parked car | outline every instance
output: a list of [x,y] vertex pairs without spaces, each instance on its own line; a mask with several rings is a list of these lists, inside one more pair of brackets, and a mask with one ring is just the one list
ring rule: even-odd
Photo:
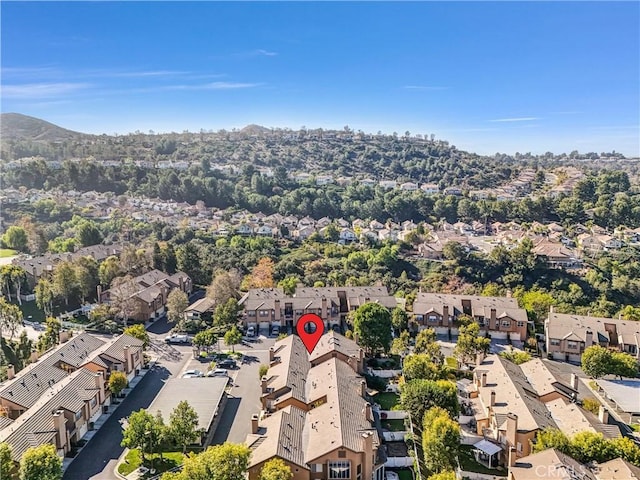
[[228,374],[227,370],[219,368],[216,368],[216,369],[208,371],[206,375],[207,377],[211,377],[228,376]]
[[218,362],[217,362],[216,366],[220,368],[229,369],[233,369],[237,367],[237,363],[235,360],[231,359],[225,359]]
[[249,326],[247,329],[247,331],[246,336],[250,337],[254,337],[255,335],[255,329],[253,326]]
[[171,334],[166,337],[165,338],[165,342],[168,343],[188,343],[189,339],[188,335],[184,334]]
[[278,336],[280,333],[280,327],[278,326],[274,326],[272,329],[272,336]]
[[205,375],[199,370],[194,369],[192,370],[187,370],[182,376],[182,378],[193,378],[202,377]]
[[385,480],[399,480],[399,475],[395,472],[387,470],[385,472]]

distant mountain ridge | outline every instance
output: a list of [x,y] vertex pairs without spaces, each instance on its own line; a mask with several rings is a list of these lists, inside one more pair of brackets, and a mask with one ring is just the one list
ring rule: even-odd
[[0,137],[3,140],[27,140],[48,142],[55,141],[61,141],[83,137],[87,137],[91,135],[62,128],[54,124],[41,119],[17,113],[2,113],[0,116]]

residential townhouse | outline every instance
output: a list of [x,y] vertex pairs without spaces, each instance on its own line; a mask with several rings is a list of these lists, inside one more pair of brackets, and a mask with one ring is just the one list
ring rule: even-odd
[[437,184],[421,184],[420,188],[425,194],[429,195],[433,195],[437,194],[441,191],[440,190]]
[[[278,458],[291,468],[294,480],[325,480],[333,479],[384,480],[384,456],[374,421],[371,405],[366,399],[366,381],[354,370],[355,360],[364,358],[362,352],[353,342],[330,331],[321,340],[324,344],[319,353],[314,352],[314,358],[308,354],[300,338],[293,335],[277,342],[270,353],[272,360],[267,374],[262,380],[262,404],[267,413],[261,420],[256,414],[252,419],[252,430],[246,441],[252,451],[248,472],[248,480],[257,480],[265,463],[274,458]],[[358,349],[348,362],[343,361],[343,347],[350,351]]]
[[527,336],[527,328],[528,320],[526,311],[518,306],[517,299],[509,297],[488,297],[419,292],[413,305],[413,315],[415,320],[421,328],[431,327],[441,334],[457,334],[459,325],[458,318],[462,315],[467,315],[479,324],[482,335],[488,332],[494,338],[508,338],[518,341],[524,341]]
[[17,462],[29,447],[50,443],[55,444],[59,455],[63,456],[93,427],[93,423],[102,415],[104,406],[109,405],[112,399],[108,387],[108,378],[114,370],[122,371],[130,379],[137,374],[142,366],[142,341],[124,334],[115,339],[106,339],[83,333],[66,341],[66,331],[60,337],[65,342],[46,353],[16,375],[9,368],[9,379],[0,385],[0,407],[3,419],[0,423],[0,441],[7,441],[12,446],[12,459]]
[[608,412],[602,406],[598,417],[578,406],[578,379],[574,374],[567,385],[542,359],[534,359],[519,365],[497,355],[490,355],[477,364],[473,374],[473,384],[468,387],[477,434],[484,437],[477,445],[475,454],[478,460],[489,465],[503,464],[507,465],[518,459],[531,454],[537,433],[545,428],[558,428],[571,435],[581,431],[589,431],[602,434],[605,438],[616,438],[622,436],[617,425],[609,425]]
[[123,245],[97,245],[80,248],[74,252],[58,253],[54,254],[50,253],[40,256],[28,258],[19,257],[13,260],[12,264],[23,268],[26,274],[27,282],[32,289],[42,276],[50,275],[57,264],[63,261],[74,261],[80,258],[87,256],[94,258],[97,262],[101,262],[110,256],[119,256],[123,249]]
[[390,309],[397,307],[397,300],[388,293],[387,287],[375,286],[364,287],[299,287],[293,296],[286,295],[281,288],[259,289],[251,289],[240,299],[239,304],[243,309],[242,320],[246,327],[251,326],[260,330],[270,330],[271,326],[276,326],[292,328],[296,326],[299,318],[306,313],[316,313],[323,319],[326,327],[340,325],[347,314],[365,303],[379,303]]
[[582,260],[580,259],[575,251],[567,247],[561,243],[557,243],[546,239],[540,239],[535,244],[533,251],[536,256],[543,258],[549,267],[554,268],[574,268],[582,266]]
[[549,480],[553,479],[580,480],[640,480],[640,468],[621,458],[614,459],[606,462],[587,465],[581,463],[556,449],[549,449],[518,459],[513,459],[513,463],[509,467],[507,480]]
[[171,275],[165,273],[155,269],[133,279],[133,285],[129,286],[123,286],[103,291],[98,286],[98,297],[100,303],[109,303],[120,295],[119,290],[125,288],[130,294],[129,298],[135,299],[136,307],[130,318],[135,321],[144,322],[158,318],[164,314],[169,293],[175,289],[179,289],[185,293],[190,294],[192,290],[192,280],[185,272],[177,272]]
[[556,313],[552,308],[545,322],[545,336],[547,353],[554,359],[579,363],[584,350],[593,345],[598,345],[609,348],[614,348],[631,355],[640,362],[640,322],[617,319]]

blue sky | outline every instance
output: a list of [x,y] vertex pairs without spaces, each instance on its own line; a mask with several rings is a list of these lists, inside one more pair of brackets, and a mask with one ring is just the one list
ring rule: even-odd
[[463,149],[488,154],[503,152],[619,151],[629,156],[640,156],[640,4],[636,2],[571,2],[323,3],[103,2],[6,2],[1,2],[2,111],[30,114],[71,129],[92,133],[125,133],[137,130],[174,131],[229,128],[255,123],[270,127],[341,128],[345,125],[370,132],[433,133]]

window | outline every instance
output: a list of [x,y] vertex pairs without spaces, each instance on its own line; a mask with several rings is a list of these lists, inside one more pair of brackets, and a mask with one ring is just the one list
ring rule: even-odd
[[523,447],[521,442],[517,442],[517,452],[522,453],[522,449]]
[[256,312],[254,311],[248,311],[248,316],[253,317],[257,316],[256,315]]
[[259,313],[260,316],[263,317],[268,316],[269,312],[268,310],[260,310]]
[[416,315],[415,318],[416,316],[416,321],[422,322],[424,320],[424,316],[422,315]]
[[561,342],[560,340],[556,339],[550,339],[550,344],[553,346],[560,346]]
[[504,327],[508,327],[506,328],[510,327],[511,322],[507,320],[503,320],[505,321],[502,321],[502,326]]
[[350,461],[330,461],[328,465],[329,470],[328,479],[330,480],[349,479],[351,478],[350,469]]
[[75,416],[75,420],[79,420],[82,416],[82,410],[81,410],[77,412],[76,412]]
[[518,327],[524,327],[525,323],[526,322],[518,321],[517,324]]
[[570,349],[577,349],[578,347],[578,343],[574,341],[567,341],[567,348]]
[[429,321],[433,323],[438,321],[438,317],[434,315],[430,315],[428,318]]
[[356,474],[356,480],[362,480],[362,465],[360,464],[357,465]]
[[314,473],[322,473],[324,469],[324,464],[311,464],[311,472]]
[[91,408],[94,408],[95,407],[97,403],[97,399],[94,397],[93,399],[92,397],[90,404]]
[[339,458],[346,458],[346,451],[342,450],[339,450],[338,455]]

